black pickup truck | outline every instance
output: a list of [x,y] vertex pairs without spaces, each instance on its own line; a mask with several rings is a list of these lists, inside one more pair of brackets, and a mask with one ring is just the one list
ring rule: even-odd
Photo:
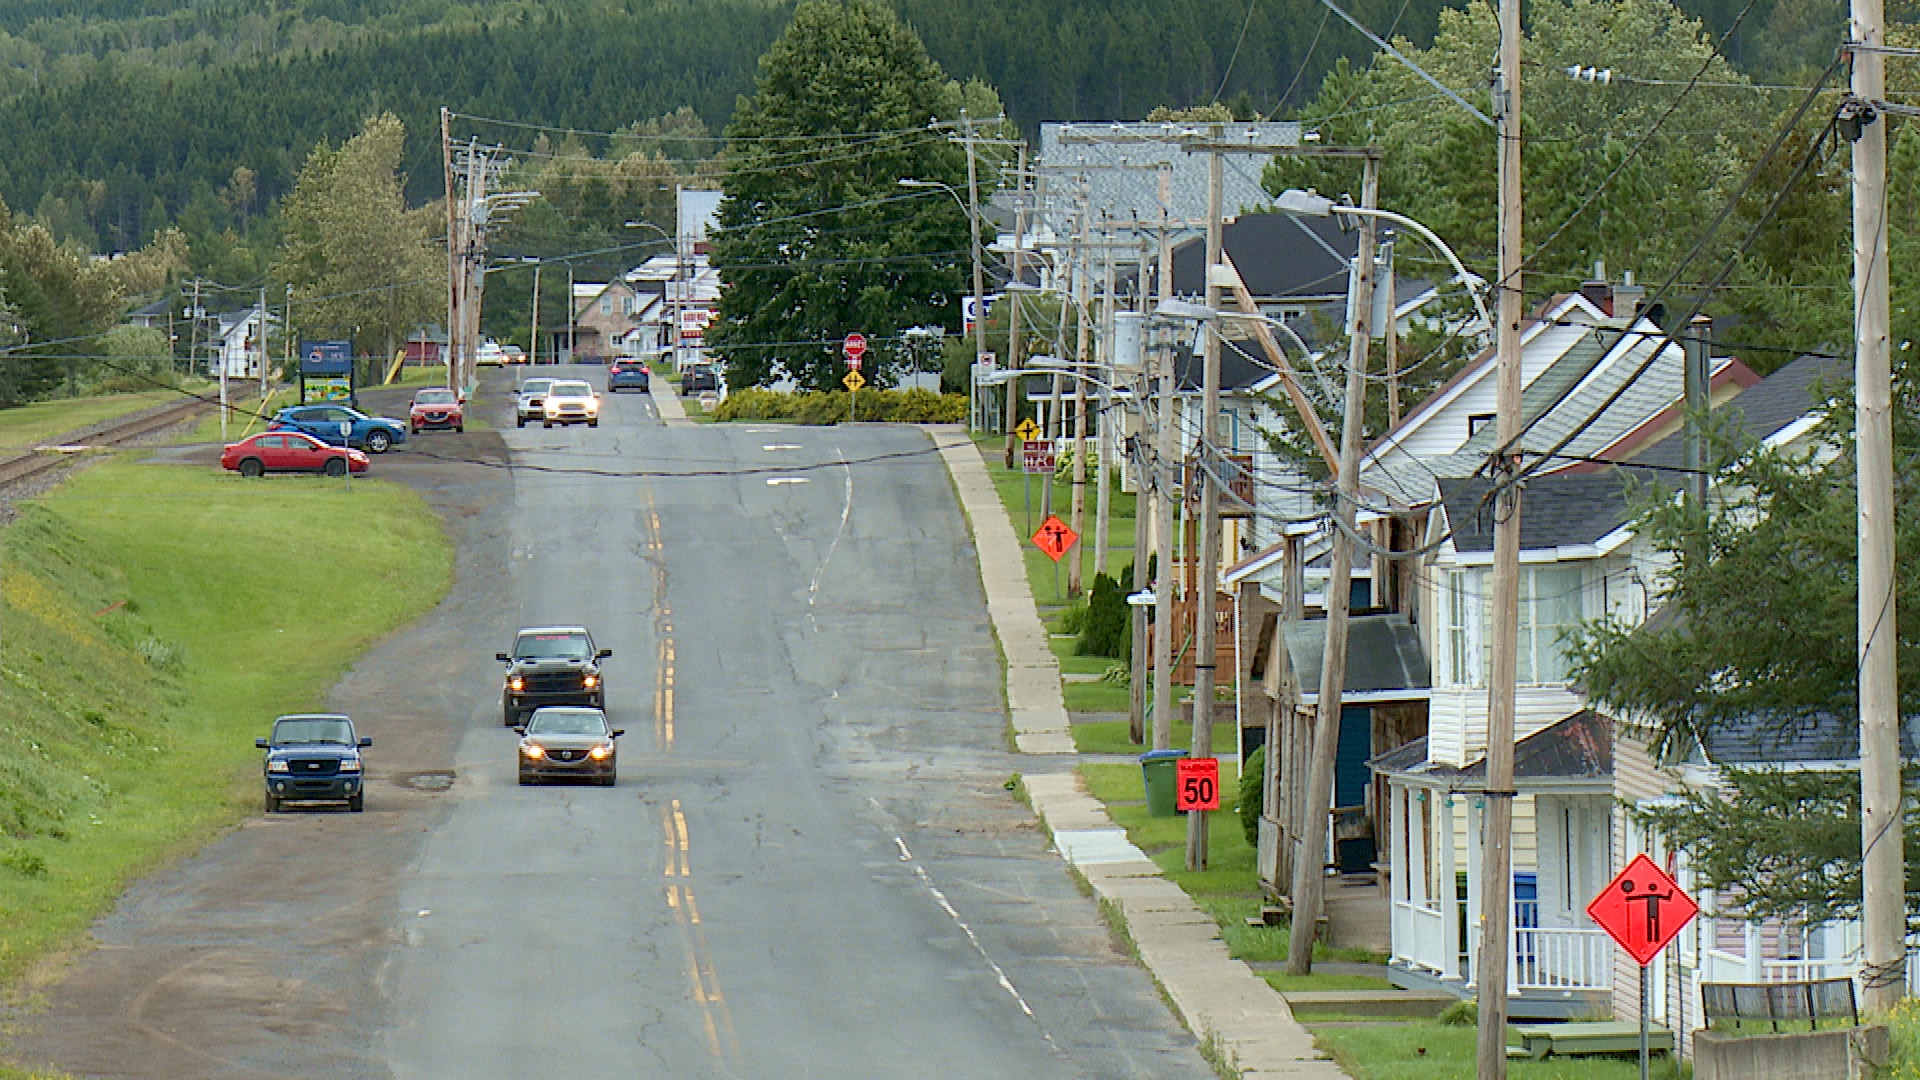
[[611,649],[597,648],[587,628],[579,626],[524,627],[516,636],[512,651],[497,653],[495,658],[506,665],[502,699],[504,725],[515,726],[538,707],[549,705],[574,705],[605,709],[605,687],[599,663],[612,655]]

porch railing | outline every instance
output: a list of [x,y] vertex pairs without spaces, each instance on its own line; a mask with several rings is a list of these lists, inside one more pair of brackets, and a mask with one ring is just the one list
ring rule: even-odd
[[1611,980],[1613,944],[1605,933],[1597,928],[1554,928],[1516,927],[1513,932],[1514,948],[1513,989],[1517,991],[1546,990],[1573,990],[1596,991],[1609,989]]
[[1397,901],[1393,904],[1391,935],[1396,959],[1418,965],[1443,974],[1448,970],[1444,916],[1442,911],[1403,901]]

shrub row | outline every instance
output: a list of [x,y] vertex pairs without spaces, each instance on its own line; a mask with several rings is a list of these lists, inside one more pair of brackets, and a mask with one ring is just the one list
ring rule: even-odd
[[[850,394],[834,392],[787,393],[750,387],[733,393],[715,409],[715,420],[786,421],[809,425],[830,425],[849,421]],[[865,390],[858,394],[856,419],[863,422],[956,423],[965,419],[968,401],[964,395],[945,395],[918,388],[906,390]]]

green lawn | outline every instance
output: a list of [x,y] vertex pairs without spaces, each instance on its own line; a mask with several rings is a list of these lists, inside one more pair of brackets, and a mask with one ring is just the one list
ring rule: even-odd
[[[1057,587],[1054,562],[1028,540],[1044,519],[1041,511],[1044,489],[1050,477],[1028,475],[1004,468],[1001,436],[976,435],[989,473],[1021,539],[1028,578],[1037,604],[1043,608],[1066,605],[1067,560],[1060,562]],[[1135,520],[1135,497],[1120,490],[1117,482],[1112,485],[1109,531],[1109,573],[1116,575],[1132,562]],[[1093,574],[1093,532],[1096,509],[1096,480],[1090,473],[1085,492],[1085,533],[1079,547],[1084,585],[1090,585]],[[1070,478],[1053,480],[1053,508],[1058,517],[1070,523],[1072,488]]]
[[437,518],[411,490],[378,479],[343,487],[314,477],[248,481],[211,471],[116,461],[78,473],[0,533],[5,635],[0,640],[0,968],[0,985],[13,983],[40,958],[77,938],[133,878],[203,843],[222,827],[259,808],[256,737],[275,714],[319,706],[327,689],[371,642],[432,607],[450,584],[451,553]]
[[[244,392],[233,384],[229,386],[230,412],[224,441],[233,442],[264,429],[265,424],[277,410],[297,404],[297,390],[290,388],[273,390],[264,402],[258,396],[258,385],[245,383]],[[222,442],[220,411],[215,407],[191,431],[179,437],[177,441],[183,444]]]
[[176,403],[184,399],[179,393],[167,389],[134,393],[104,395],[38,402],[14,408],[0,409],[0,448],[18,448],[39,444],[86,427],[152,407]]
[[[1146,732],[1148,745],[1135,744],[1130,739],[1127,721],[1103,721],[1099,722],[1078,722],[1071,725],[1077,751],[1083,753],[1126,754],[1141,754],[1150,749],[1151,731]],[[1172,730],[1171,745],[1176,748],[1192,749],[1191,724],[1176,722]],[[1222,732],[1216,729],[1215,735],[1216,749],[1230,748],[1232,731]]]
[[[1471,1080],[1475,1075],[1477,1029],[1471,1026],[1448,1026],[1432,1020],[1402,1020],[1360,1027],[1311,1027],[1318,1041],[1355,1080]],[[1638,1076],[1637,1058],[1630,1055],[1553,1058],[1543,1061],[1510,1058],[1507,1069],[1514,1080],[1630,1080]],[[1651,1076],[1671,1080],[1682,1074],[1671,1057],[1656,1054],[1651,1063]]]

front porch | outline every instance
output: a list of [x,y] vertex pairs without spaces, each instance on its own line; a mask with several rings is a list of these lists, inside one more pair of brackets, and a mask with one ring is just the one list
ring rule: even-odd
[[[1604,884],[1610,872],[1611,756],[1606,721],[1591,713],[1580,713],[1517,743],[1514,866],[1507,980],[1511,1015],[1521,1019],[1561,1019],[1597,1015],[1608,1007],[1613,965],[1613,944],[1584,914],[1584,902]],[[1465,999],[1477,993],[1475,936],[1485,894],[1481,857],[1484,761],[1460,768],[1429,762],[1424,739],[1374,759],[1372,765],[1388,784],[1390,981],[1407,989],[1443,991]]]

